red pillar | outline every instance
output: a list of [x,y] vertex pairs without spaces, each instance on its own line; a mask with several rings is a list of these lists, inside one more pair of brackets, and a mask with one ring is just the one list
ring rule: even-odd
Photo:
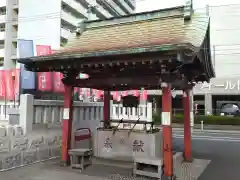
[[110,104],[111,96],[109,91],[104,91],[104,127],[108,127],[109,126],[110,116]]
[[183,93],[183,98],[184,116],[184,160],[187,161],[192,161],[192,152],[191,135],[190,117],[190,95],[189,90],[185,90]]
[[163,150],[164,172],[164,176],[163,178],[169,179],[173,179],[174,176],[173,171],[173,161],[172,142],[172,129],[171,124],[172,124],[171,120],[172,116],[172,101],[171,88],[168,84],[164,83],[162,85],[162,123],[163,131],[162,129],[163,141]]
[[62,123],[62,149],[61,158],[63,165],[69,165],[69,157],[68,152],[70,148],[71,144],[72,119],[73,105],[73,88],[74,87],[65,85],[64,100],[63,120]]

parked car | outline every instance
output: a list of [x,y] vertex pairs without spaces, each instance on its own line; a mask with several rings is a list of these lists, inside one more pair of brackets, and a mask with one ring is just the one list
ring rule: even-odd
[[240,116],[240,111],[239,107],[235,104],[229,104],[231,103],[227,104],[226,104],[222,106],[221,111],[220,110],[221,115],[230,116]]

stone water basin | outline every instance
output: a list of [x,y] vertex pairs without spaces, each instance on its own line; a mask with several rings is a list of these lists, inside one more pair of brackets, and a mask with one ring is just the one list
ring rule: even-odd
[[149,132],[138,130],[132,132],[128,129],[119,129],[114,134],[113,129],[97,129],[94,138],[94,156],[101,158],[108,158],[114,160],[133,161],[135,155],[136,156],[156,158],[161,158],[162,154],[162,133],[158,131],[156,132]]

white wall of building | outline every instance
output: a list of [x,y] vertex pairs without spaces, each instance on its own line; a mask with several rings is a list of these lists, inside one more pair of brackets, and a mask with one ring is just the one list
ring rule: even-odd
[[[240,70],[240,61],[239,63],[240,55],[240,36],[239,38],[240,30],[240,24],[238,23],[240,19],[240,1],[236,0],[201,0],[193,0],[194,9],[199,12],[207,13],[206,6],[209,5],[209,14],[211,18],[211,47],[213,62],[215,69],[217,78],[235,77],[240,75],[239,68]],[[186,1],[184,0],[170,0],[166,1],[152,0],[143,0],[141,1],[137,1],[136,10],[138,12],[160,9],[184,5]]]
[[[240,1],[238,0],[197,0],[193,0],[193,4],[195,11],[205,13],[209,13],[211,23],[210,27],[211,45],[212,59],[216,74],[216,78],[211,79],[211,90],[207,93],[218,94],[223,94],[228,90],[230,91],[225,94],[235,94],[240,92],[239,84],[240,80],[240,35],[239,37],[240,31],[240,10]],[[170,0],[166,1],[152,0],[140,0],[142,1],[137,1],[136,10],[138,12],[148,11],[152,10],[161,9],[183,5],[185,4],[186,0]],[[195,94],[204,94],[206,88],[202,88],[202,84],[195,87]],[[230,83],[234,84],[234,88],[229,90],[226,86]],[[207,11],[207,4],[209,7],[209,11]]]
[[54,49],[59,49],[60,47],[61,13],[61,0],[25,0],[19,0],[19,8],[18,39],[23,39],[34,40],[34,43],[40,45],[50,45]]
[[213,59],[215,62],[215,70],[217,78],[228,77],[233,77],[240,76],[240,70],[239,72],[240,66],[240,36],[239,38],[240,30],[240,24],[238,23],[240,20],[240,3],[235,5],[215,6],[210,7],[211,27],[211,42],[213,55]]

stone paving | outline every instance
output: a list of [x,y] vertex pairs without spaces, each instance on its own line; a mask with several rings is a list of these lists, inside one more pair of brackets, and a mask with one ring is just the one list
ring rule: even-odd
[[[114,166],[95,164],[89,167],[82,173],[78,170],[74,170],[68,167],[60,167],[59,163],[59,159],[43,162],[12,170],[1,172],[1,179],[18,180],[65,180],[67,179],[76,180],[82,179],[87,180],[94,180],[107,179],[111,180],[122,179],[126,180],[134,179],[141,180],[150,178],[136,177],[135,179],[132,175],[132,169],[128,168],[122,168]],[[195,159],[193,164],[183,164],[181,168],[176,171],[177,180],[196,180],[208,165],[210,161],[206,160]]]
[[[110,164],[95,164],[88,167],[82,174],[77,170],[73,170],[67,167],[60,167],[59,159],[56,159],[27,166],[7,171],[0,172],[0,179],[19,180],[64,180],[68,179],[75,180],[84,178],[84,180],[115,179],[136,179],[132,175],[132,168],[117,167]],[[46,140],[50,137],[54,137],[61,134],[59,129],[53,130],[42,130],[34,131],[26,138],[31,142],[34,140],[43,139],[43,146],[41,147],[38,140],[37,147],[32,147],[28,140],[27,149],[19,150],[15,152],[19,155],[17,159],[17,156],[12,151],[8,153],[0,153],[0,158],[1,162],[5,161],[5,166],[3,169],[11,168],[16,166],[27,165],[36,161],[47,159],[51,157],[50,151],[49,147],[46,147]],[[192,164],[185,163],[180,167],[176,167],[176,174],[179,180],[196,180],[201,174],[208,165],[210,161],[207,160],[195,159]],[[32,156],[28,158],[28,161],[26,161],[26,154],[32,153],[32,151],[36,152],[37,154],[34,161]],[[45,148],[45,151],[42,151],[42,156],[40,152]],[[144,179],[139,177],[138,179]],[[7,156],[8,158],[4,157]],[[7,160],[7,167],[6,165]],[[23,138],[23,136],[20,137]]]

